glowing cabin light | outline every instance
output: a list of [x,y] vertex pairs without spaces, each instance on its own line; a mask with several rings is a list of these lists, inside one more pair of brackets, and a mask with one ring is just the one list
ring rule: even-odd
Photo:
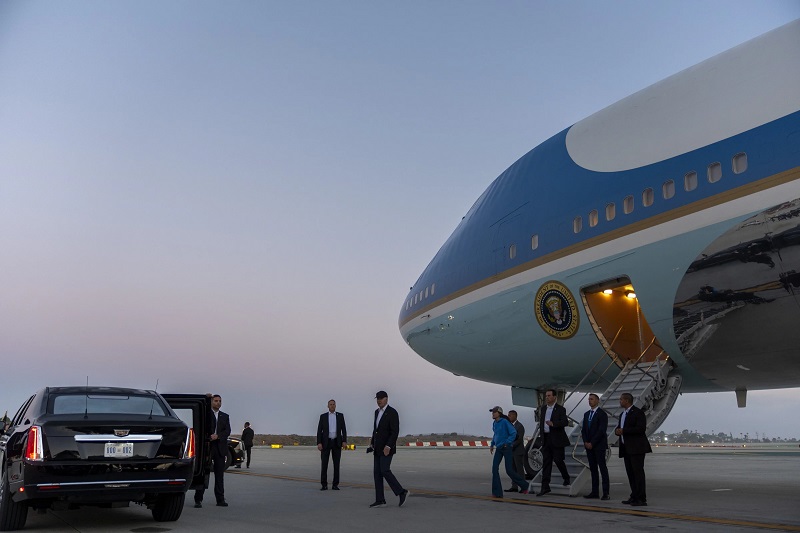
[[610,295],[614,292],[613,291],[612,289],[605,289],[604,291],[603,289],[603,294]]
[[635,299],[636,297],[636,296],[635,292],[631,291],[629,291],[626,293],[626,297],[631,299]]

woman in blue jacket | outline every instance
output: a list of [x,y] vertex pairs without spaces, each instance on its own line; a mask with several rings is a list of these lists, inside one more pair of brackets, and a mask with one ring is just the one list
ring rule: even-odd
[[[491,444],[490,451],[493,455],[492,474],[492,493],[495,498],[503,498],[503,491],[499,473],[499,462],[504,459],[506,472],[509,477],[521,488],[520,494],[528,494],[529,483],[519,474],[514,470],[512,449],[514,441],[516,437],[516,430],[504,415],[501,407],[495,405],[490,411],[494,420],[493,425],[493,438]],[[496,447],[498,453],[494,453]]]

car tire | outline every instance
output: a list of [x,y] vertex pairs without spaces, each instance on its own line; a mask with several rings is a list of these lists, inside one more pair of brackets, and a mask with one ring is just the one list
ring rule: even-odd
[[154,520],[161,522],[175,521],[179,519],[183,510],[185,499],[185,493],[172,493],[168,494],[163,494],[158,496],[152,509],[152,513]]
[[26,523],[28,508],[27,502],[14,502],[11,498],[11,494],[9,485],[6,474],[2,473],[0,476],[0,531],[10,531],[22,529]]
[[225,458],[225,469],[227,470],[233,463],[233,456],[229,448],[227,451]]

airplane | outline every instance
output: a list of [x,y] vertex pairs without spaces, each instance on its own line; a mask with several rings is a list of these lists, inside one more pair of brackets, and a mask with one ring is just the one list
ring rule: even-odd
[[745,407],[747,390],[800,387],[800,60],[800,18],[643,89],[572,125],[529,151],[497,177],[475,202],[411,288],[400,310],[399,327],[403,339],[422,358],[459,376],[511,386],[514,405],[537,407],[547,387],[556,389],[562,401],[576,392],[603,391],[604,406],[614,417],[613,400],[630,391],[647,413],[649,435],[664,421],[680,392],[735,391],[739,407]]

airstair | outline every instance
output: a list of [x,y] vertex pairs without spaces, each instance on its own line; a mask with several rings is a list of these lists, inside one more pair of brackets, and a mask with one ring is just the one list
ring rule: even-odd
[[[613,434],[623,410],[619,404],[620,396],[626,392],[633,396],[635,405],[646,413],[647,420],[646,435],[650,435],[658,429],[671,410],[680,392],[681,376],[671,372],[675,366],[663,351],[652,361],[642,361],[643,356],[654,342],[655,338],[636,361],[628,361],[616,377],[607,387],[601,398],[600,405],[608,415],[608,441],[607,460],[611,454],[612,446],[616,444],[619,437]],[[551,475],[550,488],[553,494],[576,496],[589,493],[591,484],[591,476],[581,435],[581,426],[584,412],[589,409],[585,401],[588,392],[583,394],[577,405],[567,414],[573,431],[569,434],[571,445],[566,451],[565,463],[571,479],[570,486],[563,486],[560,473],[554,464]],[[603,361],[609,361],[605,353],[571,393],[564,399],[565,404],[579,389],[596,389],[609,381],[604,376],[621,363],[616,358],[603,370],[597,371]],[[538,471],[531,483],[531,492],[538,491],[541,486],[542,455],[540,449],[535,445],[530,448],[528,457],[531,467]],[[538,421],[532,438],[535,443],[539,432]],[[592,375],[596,378],[593,383],[587,383]]]

